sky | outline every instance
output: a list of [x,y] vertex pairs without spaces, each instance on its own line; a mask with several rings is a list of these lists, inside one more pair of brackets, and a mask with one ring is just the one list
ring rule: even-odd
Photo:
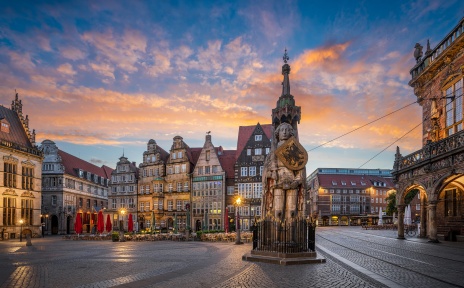
[[211,132],[213,145],[236,150],[239,126],[271,123],[271,111],[281,93],[283,54],[287,48],[291,68],[290,79],[291,93],[302,112],[299,130],[300,143],[308,150],[307,174],[320,167],[392,169],[396,145],[404,156],[421,148],[422,126],[406,133],[422,122],[421,107],[415,104],[323,146],[318,146],[417,100],[409,84],[409,71],[415,64],[413,53],[416,41],[425,47],[428,38],[433,49],[458,23],[464,15],[464,1],[442,0],[394,1],[243,1],[0,1],[0,104],[10,107],[16,89],[23,104],[23,113],[29,115],[30,127],[36,130],[38,144],[46,139],[54,141],[60,149],[99,166],[106,165],[114,168],[121,154],[140,164],[149,139],[153,139],[168,152],[174,137],[180,135],[190,147],[203,147],[207,130]]

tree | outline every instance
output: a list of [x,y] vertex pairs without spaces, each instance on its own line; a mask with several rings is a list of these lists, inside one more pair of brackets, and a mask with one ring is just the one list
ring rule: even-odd
[[397,212],[396,203],[396,192],[392,192],[391,194],[390,192],[386,198],[387,203],[386,210],[386,214],[390,216]]
[[412,189],[412,191],[411,189],[405,197],[404,196],[404,201],[405,205],[409,205],[414,198],[417,194],[418,192],[419,194],[419,190],[417,189]]

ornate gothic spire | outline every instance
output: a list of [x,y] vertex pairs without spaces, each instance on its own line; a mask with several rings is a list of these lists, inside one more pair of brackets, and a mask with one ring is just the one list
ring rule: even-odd
[[282,67],[282,75],[284,75],[284,79],[282,84],[283,86],[282,95],[291,95],[290,92],[290,88],[289,75],[291,68],[290,70],[290,65],[286,64],[289,59],[288,55],[287,54],[287,49],[285,49],[285,52],[283,57],[284,63],[284,64]]

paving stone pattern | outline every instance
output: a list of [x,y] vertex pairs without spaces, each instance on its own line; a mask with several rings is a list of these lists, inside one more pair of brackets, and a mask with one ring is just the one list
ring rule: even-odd
[[[453,282],[459,273],[464,272],[463,257],[464,246],[445,244],[433,245],[418,241],[397,241],[394,236],[381,231],[364,231],[360,228],[350,227],[346,229],[340,228],[318,228],[317,244],[331,251],[330,255],[318,252],[327,258],[327,263],[322,264],[287,266],[242,261],[240,257],[251,249],[251,244],[235,245],[233,243],[164,241],[146,242],[75,241],[63,240],[59,237],[47,237],[43,239],[32,239],[33,246],[28,247],[16,240],[0,241],[0,288],[13,287],[185,287],[193,288],[198,287],[387,287],[346,263],[354,263],[405,287],[460,287],[459,282]],[[436,279],[441,277],[446,278],[452,285]],[[424,280],[428,274],[433,278]]]

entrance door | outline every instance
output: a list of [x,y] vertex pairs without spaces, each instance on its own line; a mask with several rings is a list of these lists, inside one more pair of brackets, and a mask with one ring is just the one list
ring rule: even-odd
[[198,231],[202,230],[201,220],[196,220],[195,228],[197,228],[194,230]]
[[58,217],[56,215],[52,215],[51,220],[51,231],[53,235],[59,234],[58,233]]

